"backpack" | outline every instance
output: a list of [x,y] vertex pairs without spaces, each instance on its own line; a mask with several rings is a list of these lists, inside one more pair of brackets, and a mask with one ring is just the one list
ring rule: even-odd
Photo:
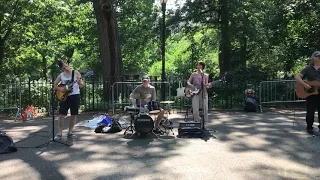
[[118,120],[113,119],[113,121],[109,130],[109,131],[106,132],[110,133],[114,133],[122,131],[122,129],[121,125]]
[[246,112],[256,112],[257,110],[256,106],[256,102],[255,98],[251,97],[247,97],[246,100],[245,104],[244,109]]
[[16,152],[17,150],[17,149],[14,144],[12,138],[6,135],[6,133],[2,132],[0,132],[0,154],[3,154],[12,152]]

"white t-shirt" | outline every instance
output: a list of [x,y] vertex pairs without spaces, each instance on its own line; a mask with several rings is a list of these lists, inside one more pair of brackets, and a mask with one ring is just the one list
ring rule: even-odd
[[[75,83],[73,85],[73,92],[69,94],[69,96],[72,95],[80,94],[80,90],[79,86],[77,82],[77,72],[79,72],[75,70],[74,73],[74,81]],[[61,83],[64,84],[70,84],[71,82],[71,76],[67,78],[64,74],[64,72],[60,74],[61,76]]]

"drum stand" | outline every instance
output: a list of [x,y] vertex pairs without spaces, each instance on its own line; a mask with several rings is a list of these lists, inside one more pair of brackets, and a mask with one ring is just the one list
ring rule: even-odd
[[[171,131],[174,136],[173,128],[172,124],[173,126],[172,120],[171,122],[168,118],[164,118],[166,119],[162,122],[160,122],[161,126],[165,129],[163,130],[165,131],[161,130],[162,132],[167,134],[167,136],[170,132]],[[168,133],[167,131],[168,129]]]
[[[132,132],[133,135],[134,133],[134,128],[133,123],[135,114],[134,113],[130,113],[131,120],[130,121],[130,126],[127,127],[124,133],[125,136],[128,130]],[[132,136],[131,134],[130,138]]]

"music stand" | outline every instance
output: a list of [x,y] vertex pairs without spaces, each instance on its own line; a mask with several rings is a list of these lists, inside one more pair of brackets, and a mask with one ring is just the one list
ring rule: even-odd
[[53,142],[59,143],[64,145],[67,146],[72,146],[70,145],[69,144],[58,141],[57,142],[54,138],[55,133],[54,132],[54,123],[55,119],[54,104],[55,99],[54,96],[54,80],[55,82],[54,73],[54,69],[55,61],[51,66],[51,76],[52,80],[51,85],[52,85],[51,90],[51,105],[52,121],[52,139],[47,142],[40,145],[36,146],[36,148],[40,148],[44,146],[48,145]]

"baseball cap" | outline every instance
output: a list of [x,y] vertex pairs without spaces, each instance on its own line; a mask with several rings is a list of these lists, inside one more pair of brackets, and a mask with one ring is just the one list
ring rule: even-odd
[[316,57],[320,57],[320,51],[315,51],[312,55],[311,57],[313,58]]
[[145,74],[142,78],[142,81],[146,81],[151,79],[146,75]]

